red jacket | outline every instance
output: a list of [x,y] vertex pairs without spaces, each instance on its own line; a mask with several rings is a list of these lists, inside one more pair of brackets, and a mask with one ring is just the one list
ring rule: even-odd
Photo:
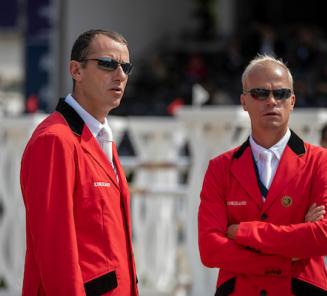
[[30,296],[77,296],[116,295],[123,296],[138,295],[131,237],[130,200],[126,179],[117,155],[117,149],[113,147],[113,157],[119,179],[119,183],[110,163],[88,128],[74,110],[61,99],[56,112],[51,115],[38,126],[27,145],[22,159],[21,170],[21,187],[26,209],[26,226],[27,244],[23,290],[23,295]]
[[[284,151],[265,202],[259,188],[249,141],[245,142],[242,146],[225,153],[210,161],[204,180],[198,216],[199,247],[202,263],[207,266],[220,268],[217,285],[220,295],[246,296],[259,295],[279,296],[302,295],[327,295],[327,276],[322,255],[327,255],[327,218],[317,222],[303,223],[309,207],[315,202],[319,205],[327,205],[327,150],[305,143],[292,132],[291,137]],[[235,240],[231,240],[226,237],[227,226],[233,224],[240,224]],[[292,262],[292,258],[300,259]]]

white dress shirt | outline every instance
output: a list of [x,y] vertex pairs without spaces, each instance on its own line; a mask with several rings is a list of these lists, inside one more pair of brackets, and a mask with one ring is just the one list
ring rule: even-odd
[[251,148],[258,170],[260,178],[260,180],[263,180],[264,176],[264,165],[266,165],[262,156],[263,153],[268,153],[272,154],[272,159],[270,165],[271,167],[268,169],[272,172],[271,173],[270,177],[267,183],[267,189],[269,189],[277,169],[280,160],[284,150],[290,138],[291,134],[290,130],[288,129],[284,136],[274,145],[268,149],[265,148],[257,144],[254,140],[251,133],[249,141]]

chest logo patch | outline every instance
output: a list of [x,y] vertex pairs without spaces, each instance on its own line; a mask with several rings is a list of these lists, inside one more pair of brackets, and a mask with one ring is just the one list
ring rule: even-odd
[[283,196],[281,199],[281,203],[283,207],[288,207],[292,205],[293,201],[291,197],[289,196]]
[[108,182],[94,182],[94,187],[110,187],[110,183]]
[[227,206],[245,206],[247,205],[247,201],[245,200],[241,201],[227,201]]

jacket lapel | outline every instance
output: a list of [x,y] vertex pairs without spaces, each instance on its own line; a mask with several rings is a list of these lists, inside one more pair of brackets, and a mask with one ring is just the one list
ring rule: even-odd
[[132,228],[131,226],[129,216],[130,218],[130,200],[129,196],[128,185],[125,174],[119,159],[117,149],[115,144],[113,141],[113,160],[115,164],[116,170],[118,175],[120,191],[126,217],[125,216],[127,222],[128,228],[130,234],[130,236],[132,232]]
[[305,163],[305,161],[302,156],[306,153],[304,142],[291,130],[291,136],[282,156],[267,196],[265,202],[263,202],[256,175],[254,166],[254,162],[251,149],[250,150],[249,140],[242,144],[236,151],[233,156],[233,161],[231,167],[231,171],[239,183],[263,211],[267,210],[285,188],[301,171]]
[[125,195],[128,194],[128,186],[124,171],[123,170],[122,166],[119,159],[117,149],[115,142],[113,142],[113,159],[116,169],[118,175],[120,190],[121,188],[121,193]]
[[114,184],[119,188],[115,173],[111,164],[107,157],[94,137],[89,129],[85,124],[81,135],[81,143],[82,149],[92,157],[106,173]]
[[266,210],[277,198],[279,199],[281,193],[296,176],[301,172],[305,162],[301,156],[305,153],[305,149],[303,141],[299,138],[292,132],[290,140],[285,148],[285,149],[281,158],[273,180],[269,190],[265,204],[263,210]]
[[263,203],[261,193],[259,188],[254,166],[252,152],[250,148],[249,142],[248,141],[244,143],[234,155],[234,158],[231,167],[231,171],[234,176],[242,187],[256,203],[261,209]]
[[92,157],[106,173],[112,181],[115,186],[119,188],[115,173],[111,164],[107,157],[99,145],[89,129],[85,124],[81,117],[78,114],[70,105],[66,103],[64,98],[61,98],[55,110],[62,114],[73,133],[79,137],[80,139],[82,149]]

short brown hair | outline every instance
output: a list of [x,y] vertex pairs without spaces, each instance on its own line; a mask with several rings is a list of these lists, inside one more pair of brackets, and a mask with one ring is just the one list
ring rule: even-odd
[[76,40],[72,48],[71,55],[71,60],[82,61],[88,56],[91,42],[96,35],[104,35],[116,41],[124,44],[127,46],[128,44],[125,38],[120,34],[114,31],[99,29],[94,29],[85,32],[80,35]]

